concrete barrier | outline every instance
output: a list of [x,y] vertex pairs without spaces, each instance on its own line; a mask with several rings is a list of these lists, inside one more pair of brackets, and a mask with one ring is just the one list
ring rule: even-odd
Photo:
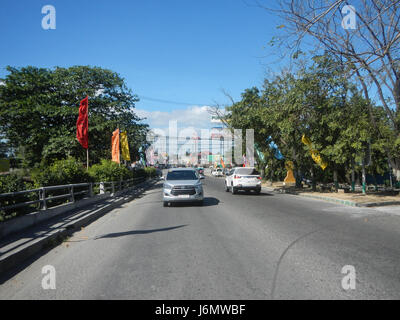
[[13,233],[18,232],[36,225],[36,224],[40,223],[64,213],[71,211],[75,209],[85,207],[85,206],[99,202],[112,196],[108,193],[109,194],[97,195],[91,198],[82,199],[82,200],[71,203],[69,203],[43,210],[28,214],[18,217],[12,219],[1,223],[0,226],[0,239],[1,239]]

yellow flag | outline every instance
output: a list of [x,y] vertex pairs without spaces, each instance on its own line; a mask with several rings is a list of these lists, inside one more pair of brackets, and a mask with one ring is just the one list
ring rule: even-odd
[[301,139],[303,143],[309,147],[309,151],[315,163],[316,162],[324,171],[328,165],[321,157],[319,151],[316,150],[312,148],[312,143],[310,139],[304,134],[303,133],[302,139]]
[[122,154],[122,158],[127,161],[131,161],[130,156],[128,140],[127,136],[127,132],[121,132],[120,137],[121,148]]
[[286,161],[285,165],[286,171],[287,169],[287,174],[284,180],[285,183],[295,183],[296,181],[293,172],[294,167],[294,163],[291,161]]
[[302,139],[302,141],[305,145],[310,146],[311,144],[311,140],[303,134]]

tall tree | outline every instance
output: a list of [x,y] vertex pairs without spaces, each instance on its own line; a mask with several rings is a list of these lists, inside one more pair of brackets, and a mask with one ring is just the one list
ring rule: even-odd
[[17,154],[24,159],[25,165],[32,166],[71,156],[85,160],[85,152],[80,146],[75,137],[79,103],[85,96],[89,95],[89,147],[91,163],[97,162],[102,158],[110,158],[110,144],[112,132],[118,127],[128,132],[131,149],[134,157],[139,145],[144,142],[147,126],[141,123],[134,111],[135,103],[139,100],[126,85],[123,80],[117,73],[96,67],[80,66],[65,68],[46,69],[29,66],[22,68],[7,67],[8,73],[4,80],[4,85],[0,86],[0,121],[4,126],[4,133],[10,144],[15,149]]
[[[310,48],[325,50],[342,59],[353,71],[353,76],[358,82],[364,93],[364,98],[370,102],[367,106],[369,110],[371,123],[378,129],[377,121],[374,117],[373,104],[371,97],[377,93],[380,102],[390,123],[391,129],[391,134],[386,136],[386,152],[393,167],[398,170],[398,178],[400,178],[400,70],[399,66],[400,34],[400,1],[394,0],[362,0],[356,1],[351,8],[348,1],[342,0],[333,1],[321,0],[304,1],[300,0],[279,0],[277,6],[259,4],[271,12],[281,16],[283,23],[280,27],[282,34],[280,38],[282,44],[286,44],[292,54],[296,52],[303,46]],[[354,25],[348,25],[349,18]]]
[[[370,144],[373,152],[377,159],[382,157],[382,149],[388,147],[387,142],[377,134],[378,130],[370,123],[367,105],[368,101],[360,96],[360,91],[347,79],[348,67],[337,60],[332,55],[326,54],[307,59],[313,63],[309,66],[301,64],[296,73],[284,72],[272,79],[266,79],[262,91],[256,88],[247,89],[242,95],[242,100],[227,108],[226,122],[234,128],[255,129],[255,142],[262,147],[269,166],[278,168],[282,165],[281,161],[276,161],[269,147],[269,142],[274,141],[286,159],[294,161],[295,171],[299,183],[301,175],[310,173],[312,177],[320,177],[325,182],[334,179],[337,188],[339,180],[343,180],[347,172],[363,159],[367,150],[366,146]],[[324,171],[315,164],[307,146],[302,143],[303,133],[311,140],[313,149],[320,151],[324,161],[328,163],[328,168]],[[390,130],[390,122],[385,116],[383,108],[373,107],[374,117],[377,121],[378,128],[381,133],[386,135]]]

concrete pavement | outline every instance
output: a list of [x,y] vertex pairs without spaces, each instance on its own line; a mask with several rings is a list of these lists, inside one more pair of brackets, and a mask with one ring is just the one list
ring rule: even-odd
[[[204,207],[181,205],[166,208],[162,207],[160,183],[156,185],[142,197],[104,216],[73,236],[61,245],[39,257],[24,269],[3,276],[0,280],[0,299],[400,299],[400,212],[399,207],[371,208],[354,208],[311,199],[264,192],[259,196],[248,194],[233,195],[224,191],[223,179],[207,177],[204,181],[206,197]],[[355,290],[344,291],[341,282],[344,275],[340,272],[345,265],[355,266],[357,281]],[[56,290],[43,290],[41,284],[43,276],[41,272],[44,265],[53,265],[56,271]]]

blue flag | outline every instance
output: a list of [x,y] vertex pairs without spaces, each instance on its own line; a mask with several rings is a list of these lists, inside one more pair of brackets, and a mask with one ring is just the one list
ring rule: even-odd
[[283,156],[275,142],[270,140],[271,138],[271,137],[266,141],[271,141],[269,145],[270,149],[274,151],[274,156],[277,160],[281,160],[284,159],[284,156]]

